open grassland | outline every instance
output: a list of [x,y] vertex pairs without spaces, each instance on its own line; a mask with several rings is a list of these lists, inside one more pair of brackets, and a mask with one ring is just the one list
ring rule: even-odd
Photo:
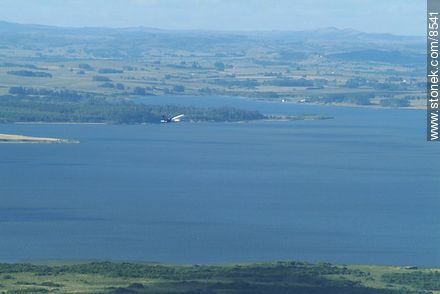
[[[367,85],[368,74],[362,77],[364,85],[349,87],[345,86],[352,78],[355,65],[347,68],[329,61],[324,66],[329,69],[336,68],[341,71],[339,76],[330,75],[324,72],[316,73],[313,62],[304,61],[300,70],[294,70],[288,65],[273,65],[263,66],[253,63],[250,58],[233,59],[221,58],[202,62],[199,57],[175,57],[173,58],[161,58],[161,63],[152,59],[141,60],[137,62],[88,59],[84,61],[67,62],[33,61],[33,65],[39,68],[46,68],[51,77],[18,76],[9,74],[13,71],[20,71],[18,67],[0,67],[0,77],[2,84],[0,95],[8,95],[12,87],[58,90],[68,90],[91,93],[112,100],[123,100],[154,95],[194,95],[241,96],[261,100],[279,101],[286,99],[291,102],[355,105],[361,105],[373,107],[400,107],[423,108],[425,103],[424,99],[424,91],[421,78],[411,78],[402,67],[399,81],[387,82],[390,76],[383,72],[386,68],[380,64],[372,65],[376,71],[374,75],[378,85]],[[230,65],[223,70],[215,69],[215,60],[223,60],[219,63]],[[121,73],[99,73],[105,68],[110,68]],[[91,70],[84,70],[79,67],[85,64],[89,65]],[[198,68],[191,67],[196,62],[205,66]],[[358,96],[367,98],[358,100]],[[409,100],[404,103],[396,103],[405,100]],[[389,87],[383,90],[379,87]]]
[[332,29],[304,32],[229,33],[164,31],[151,29],[80,29],[58,28],[0,23],[0,81],[0,96],[10,94],[11,88],[18,87],[55,91],[75,91],[115,101],[154,95],[242,96],[254,99],[279,101],[357,106],[401,108],[423,108],[425,103],[425,75],[424,38],[413,37],[368,35],[360,32]]
[[168,265],[145,263],[113,263],[109,262],[77,263],[47,263],[43,265],[17,264],[0,264],[0,293],[272,293],[329,293],[375,293],[379,294],[410,293],[440,293],[440,286],[437,269],[406,267],[365,265],[361,266],[333,265],[326,263],[311,264],[303,262],[286,261],[273,263],[256,263],[221,265]]

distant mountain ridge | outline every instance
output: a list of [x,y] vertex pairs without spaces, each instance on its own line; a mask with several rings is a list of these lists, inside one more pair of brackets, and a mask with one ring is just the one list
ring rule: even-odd
[[424,38],[423,36],[412,36],[377,33],[367,33],[348,28],[341,29],[334,27],[325,27],[317,29],[307,30],[300,30],[296,31],[292,30],[280,31],[282,30],[257,31],[228,31],[206,30],[175,30],[146,27],[109,28],[105,27],[64,27],[35,24],[24,24],[2,21],[0,19],[0,30],[22,30],[49,31],[60,30],[74,32],[100,32],[105,31],[112,32],[124,32],[165,33],[174,33],[179,32],[185,34],[200,34],[231,35],[256,36],[258,35],[263,37],[268,35],[291,38],[306,39],[318,38],[327,39],[339,39],[350,38],[359,40],[360,39],[402,40],[420,40]]
[[[390,62],[404,64],[423,64],[426,45],[424,37],[412,36],[401,36],[389,34],[373,34],[361,32],[351,29],[340,29],[333,27],[303,31],[214,31],[192,30],[168,30],[142,27],[122,28],[83,27],[79,28],[13,23],[0,21],[0,48],[6,49],[33,50],[48,60],[68,60],[86,57],[126,59],[136,59],[152,52],[163,52],[167,50],[185,51],[189,54],[201,53],[207,56],[220,57],[231,57],[246,56],[246,52],[270,54],[275,54],[275,63],[283,59],[295,62],[306,59],[312,56],[323,57],[334,60],[384,62]],[[64,47],[64,53],[56,55],[48,50]],[[79,51],[83,57],[79,57]]]

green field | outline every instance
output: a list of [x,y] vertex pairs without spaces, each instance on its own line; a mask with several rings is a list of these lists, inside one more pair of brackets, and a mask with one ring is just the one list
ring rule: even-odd
[[251,263],[220,265],[166,265],[154,263],[71,262],[48,262],[39,265],[31,264],[0,264],[0,293],[306,293],[320,294],[363,293],[391,294],[396,293],[440,293],[439,269],[387,266],[376,266],[334,265],[327,263],[310,264],[305,262],[284,261],[272,263]]
[[312,31],[306,37],[299,32],[271,33],[230,33],[169,31],[142,29],[74,29],[0,23],[0,96],[9,94],[12,87],[21,87],[57,91],[65,90],[85,93],[113,101],[153,95],[241,96],[256,99],[295,102],[377,107],[407,107],[424,108],[426,83],[424,79],[425,65],[423,38],[365,35],[361,34],[353,36],[342,30],[328,32]]

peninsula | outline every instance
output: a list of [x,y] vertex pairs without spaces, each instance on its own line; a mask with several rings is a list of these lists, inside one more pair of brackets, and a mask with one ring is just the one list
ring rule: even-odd
[[14,135],[0,134],[0,143],[79,143],[79,141],[63,139],[52,138],[32,137],[25,136],[19,135]]

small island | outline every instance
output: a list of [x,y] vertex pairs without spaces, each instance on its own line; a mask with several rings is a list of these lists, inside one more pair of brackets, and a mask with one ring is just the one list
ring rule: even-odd
[[0,134],[0,143],[79,143],[79,141],[63,139],[52,138],[32,137],[25,136],[19,135],[14,135]]

